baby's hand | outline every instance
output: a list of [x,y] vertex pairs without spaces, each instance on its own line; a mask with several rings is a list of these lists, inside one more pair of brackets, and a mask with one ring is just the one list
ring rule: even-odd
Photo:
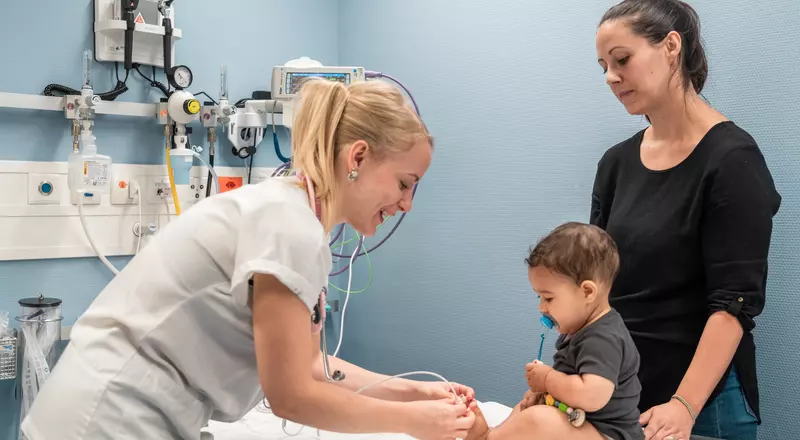
[[539,405],[543,404],[545,400],[545,393],[540,393],[528,390],[525,394],[520,403],[520,410],[524,410],[532,406]]
[[526,365],[526,377],[531,391],[535,392],[546,393],[546,376],[554,369],[539,361],[534,361]]

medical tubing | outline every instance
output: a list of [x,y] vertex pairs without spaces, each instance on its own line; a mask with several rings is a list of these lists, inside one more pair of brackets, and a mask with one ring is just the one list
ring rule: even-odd
[[95,253],[104,265],[115,275],[119,274],[119,270],[108,261],[106,257],[100,252],[89,231],[83,209],[83,203],[84,191],[77,191],[78,200],[77,204],[80,220],[86,237]]
[[363,243],[364,241],[363,237],[360,237],[359,242],[356,247],[355,254],[354,252],[355,257],[347,256],[340,256],[332,252],[332,255],[337,256],[340,258],[352,258],[347,265],[341,269],[335,272],[330,273],[329,276],[336,276],[341,274],[349,268],[355,260],[357,260],[360,255],[366,255],[360,252],[363,247]]
[[272,173],[271,177],[275,177],[283,171],[291,166],[291,162],[286,162],[288,163],[284,163],[275,169],[276,170]]
[[[337,357],[341,347],[343,339],[343,334],[345,319],[346,310],[348,305],[351,294],[352,281],[353,273],[353,261],[356,257],[359,251],[359,246],[353,253],[350,259],[349,267],[350,267],[348,278],[348,283],[345,302],[342,311],[340,321],[340,325],[339,338],[338,343],[333,355],[335,357]],[[325,349],[327,350],[327,346]]]
[[278,136],[276,132],[272,132],[273,138],[273,142],[276,154],[279,159],[280,160],[284,163],[288,163],[290,160],[290,158],[284,156],[281,151]]
[[173,169],[171,165],[170,150],[170,140],[168,135],[166,154],[166,162],[168,173],[170,185],[170,189],[173,199],[173,203],[175,207],[176,212],[176,216],[179,216],[181,212],[180,205],[177,193],[177,189],[174,182],[174,174]]
[[344,230],[345,225],[344,223],[340,225],[337,232],[332,240],[330,241],[329,245],[332,246],[339,238],[342,234]]
[[140,249],[144,229],[142,210],[142,196],[140,188],[138,182],[134,181],[133,183],[135,188],[138,199],[138,205],[139,227],[139,233],[137,239],[137,245],[135,255],[137,255]]
[[212,175],[215,186],[216,192],[218,195],[220,192],[220,188],[219,179],[217,174],[213,167],[196,151],[192,150],[193,156],[199,160],[203,164],[208,167],[210,175]]
[[388,377],[380,380],[371,384],[365,386],[356,391],[357,394],[359,394],[366,390],[370,388],[394,379],[417,375],[428,375],[434,377],[447,384],[450,388],[453,395],[458,399],[460,398],[451,382],[442,376],[436,373],[425,371],[415,371],[413,372],[403,373]]
[[[356,291],[351,290],[349,294],[360,294],[365,292],[371,288],[373,281],[373,269],[370,254],[367,252],[364,257],[366,260],[369,279],[366,287]],[[342,293],[347,293],[347,291],[337,286],[329,281],[328,283],[330,287]]]
[[365,76],[367,79],[380,78],[384,78],[389,80],[395,83],[403,89],[408,95],[413,104],[417,114],[420,115],[419,108],[413,96],[409,90],[402,82],[390,75],[381,72],[371,71],[365,71]]
[[[359,253],[359,257],[363,255],[367,252],[372,253],[386,242],[394,233],[399,227],[406,215],[404,212],[400,217],[397,222],[389,233],[377,244],[371,248],[363,252]],[[341,258],[348,258],[348,255],[343,255],[336,253],[332,253],[332,255]],[[412,194],[412,199],[415,194],[417,189],[416,185]]]
[[271,114],[272,116],[272,130],[273,142],[276,154],[280,161],[284,163],[289,163],[291,160],[291,158],[285,157],[282,153],[280,147],[279,139],[277,134],[275,120],[275,109],[278,101],[273,100],[273,105]]
[[215,152],[216,130],[213,126],[208,132],[209,148],[209,167],[210,169],[207,177],[206,188],[206,198],[210,197],[211,193],[211,187],[210,183],[213,177],[211,170],[214,166]]
[[[366,390],[373,387],[394,379],[410,376],[422,375],[426,375],[434,377],[447,384],[453,395],[460,403],[464,403],[461,398],[457,393],[452,383],[442,376],[434,372],[422,371],[414,371],[412,372],[402,373],[384,378],[376,382],[364,386],[355,392],[357,394],[361,394]],[[286,430],[287,424],[287,420],[283,419],[282,424],[282,428],[285,434],[291,437],[299,435],[305,426],[301,425],[300,430],[296,433],[290,433]],[[265,402],[262,402],[269,411],[269,406],[267,406]],[[319,429],[317,429],[318,433],[319,435]]]

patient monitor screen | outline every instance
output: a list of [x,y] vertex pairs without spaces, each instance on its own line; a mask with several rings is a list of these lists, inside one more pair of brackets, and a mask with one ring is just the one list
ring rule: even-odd
[[295,94],[302,85],[304,81],[308,80],[310,78],[325,78],[332,81],[337,81],[346,85],[350,85],[350,73],[321,73],[299,72],[286,73],[286,77],[285,94]]

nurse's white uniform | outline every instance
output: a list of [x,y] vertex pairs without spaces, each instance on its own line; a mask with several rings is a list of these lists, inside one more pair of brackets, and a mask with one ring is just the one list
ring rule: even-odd
[[70,343],[21,425],[28,440],[101,440],[198,439],[207,420],[234,421],[245,415],[262,397],[255,355],[251,312],[248,307],[248,281],[254,273],[272,274],[299,296],[312,312],[332,266],[329,243],[310,205],[307,193],[296,185],[297,179],[270,179],[265,182],[218,195],[200,203],[167,225],[107,286],[73,327]]

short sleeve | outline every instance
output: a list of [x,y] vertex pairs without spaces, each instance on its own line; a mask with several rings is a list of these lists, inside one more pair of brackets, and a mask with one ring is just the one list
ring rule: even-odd
[[701,233],[708,296],[707,300],[710,314],[724,310],[737,317],[745,330],[752,330],[755,326],[754,317],[760,314],[764,308],[768,257],[774,217],[780,207],[780,196],[776,190],[770,173],[759,149],[753,146],[734,149],[724,157],[709,189],[704,208],[704,216]]
[[300,298],[311,311],[317,303],[321,291],[327,284],[328,269],[330,264],[325,265],[326,259],[330,262],[330,252],[320,224],[307,208],[289,203],[282,203],[269,210],[253,210],[242,215],[234,257],[235,263],[231,283],[234,300],[241,307],[248,307],[249,293],[248,282],[256,274],[272,275]]
[[575,359],[576,361],[575,369],[578,375],[590,374],[602,377],[612,382],[617,387],[623,358],[623,344],[614,334],[606,332],[593,332],[585,335],[574,342],[576,353]]

